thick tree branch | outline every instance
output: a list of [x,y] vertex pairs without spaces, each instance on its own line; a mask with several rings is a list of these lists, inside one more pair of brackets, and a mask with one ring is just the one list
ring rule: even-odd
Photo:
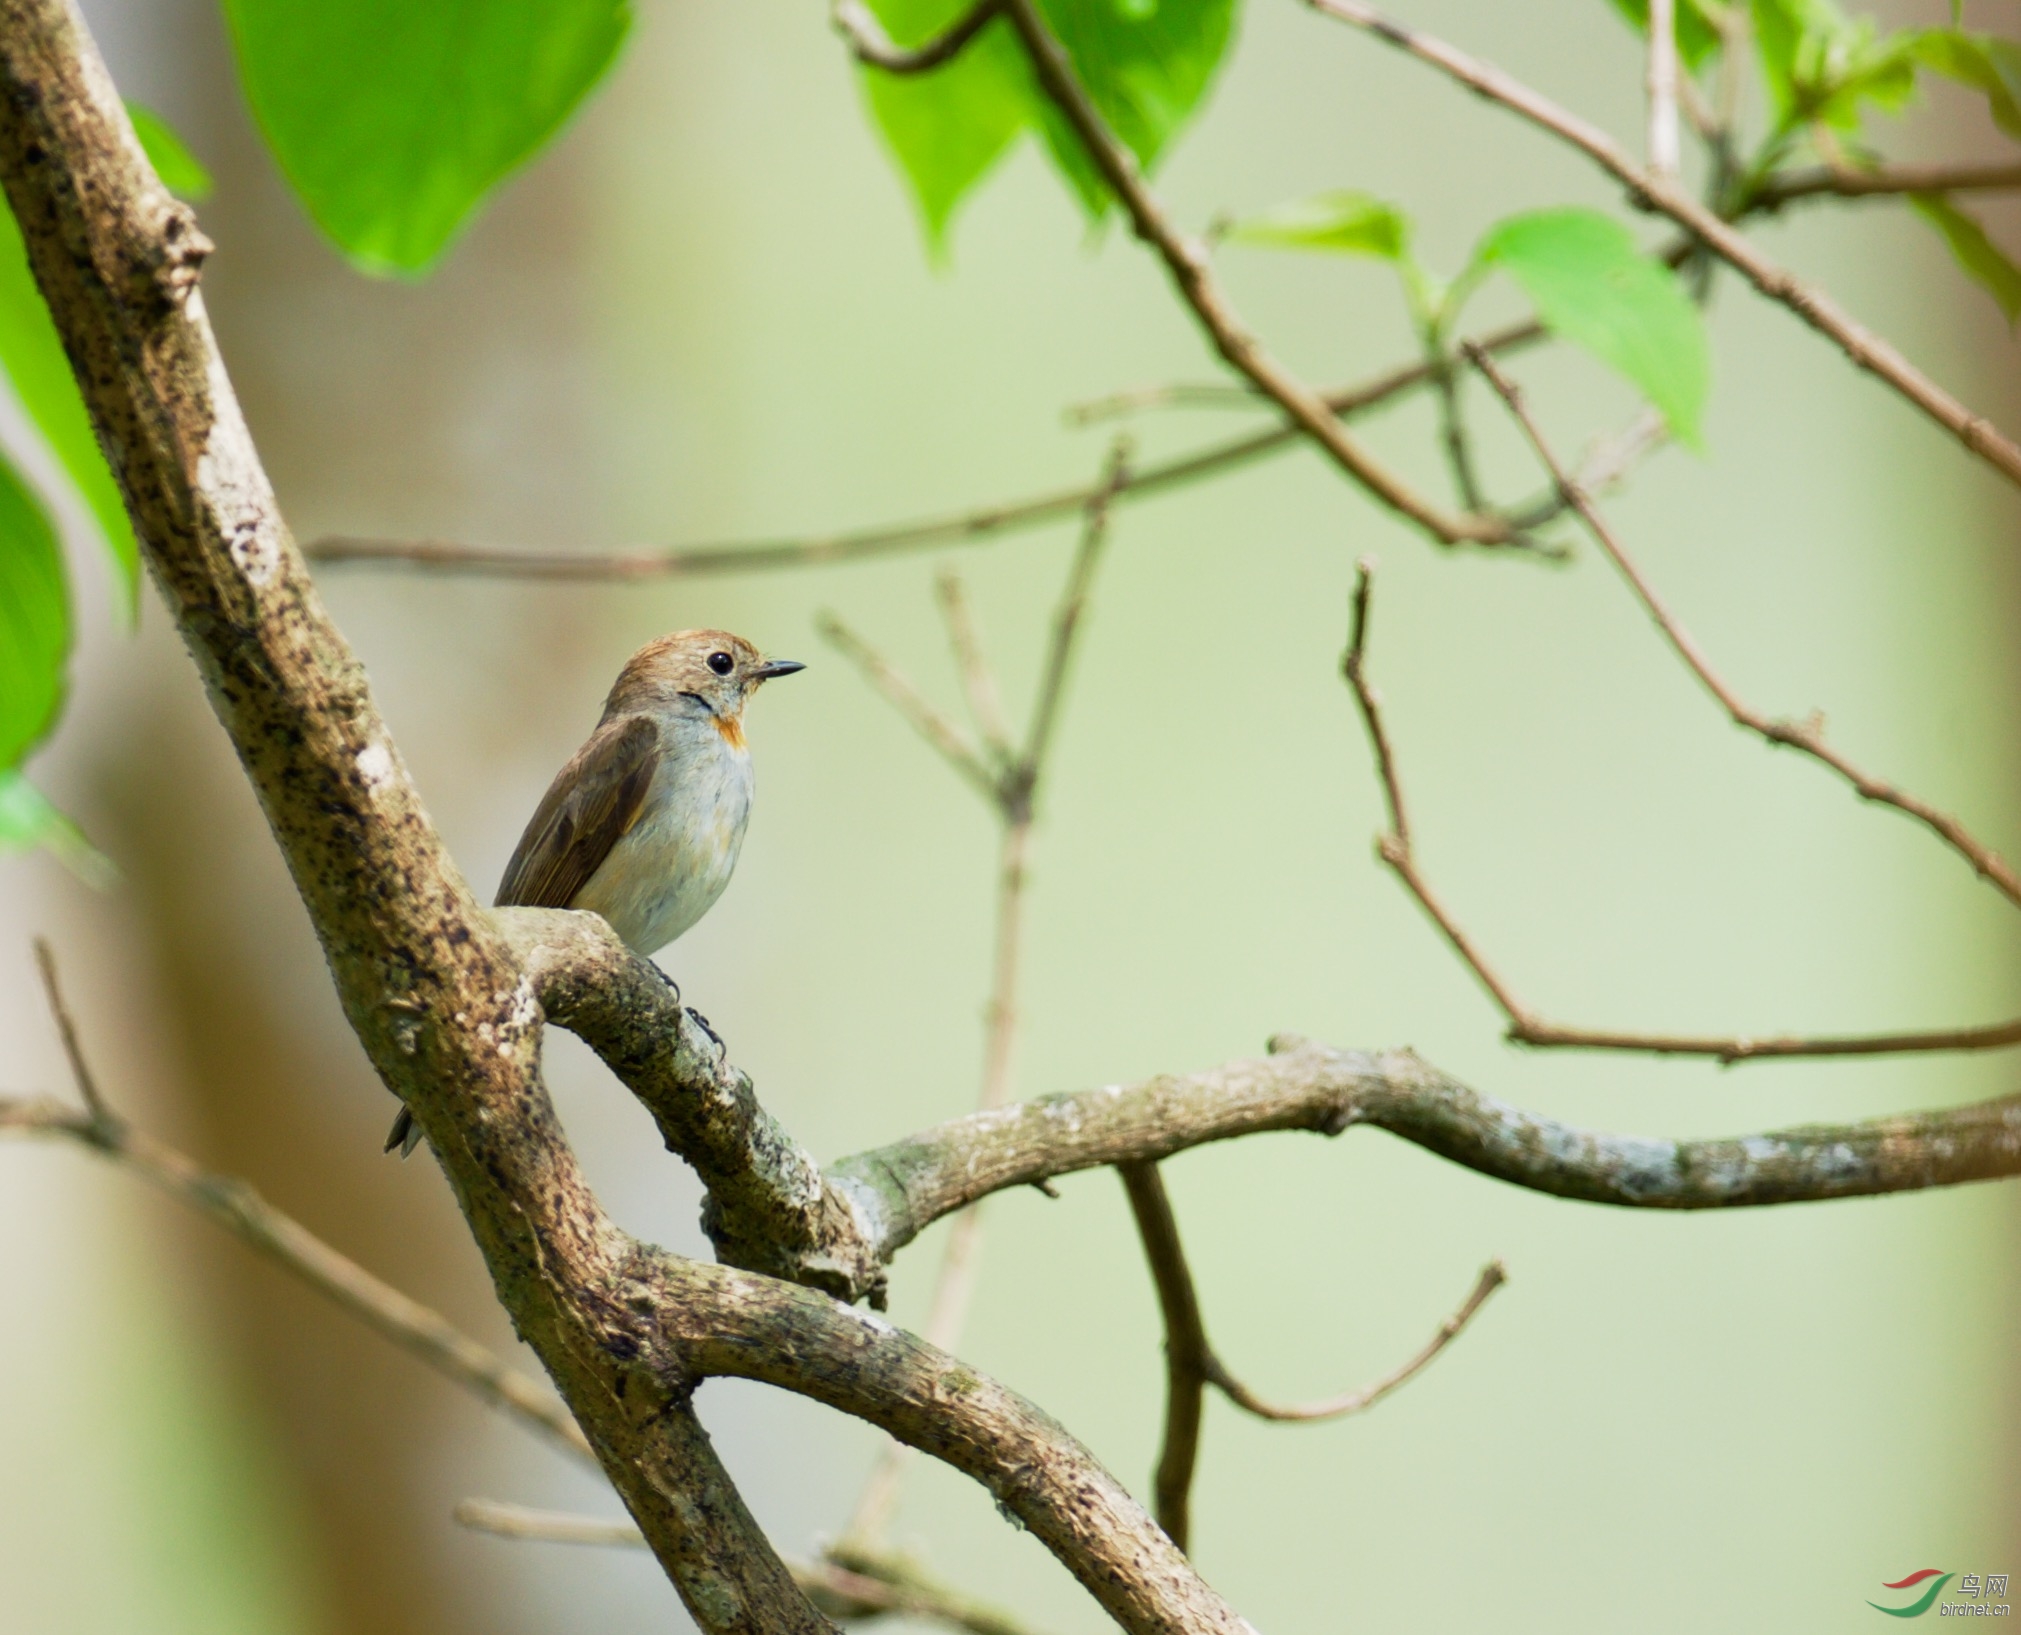
[[723,1045],[701,1025],[657,966],[629,951],[599,914],[518,907],[496,911],[496,922],[522,963],[547,1019],[580,1036],[651,1113],[669,1150],[690,1162],[708,1190],[702,1225],[727,1264],[811,1284],[846,1299],[883,1299],[884,1270],[863,1229],[857,1204],[848,1190],[829,1181],[815,1162],[758,1102],[748,1076],[728,1063]]
[[748,1515],[687,1406],[687,1379],[641,1372],[611,1339],[610,1279],[624,1242],[598,1210],[559,1131],[537,1068],[541,1011],[514,957],[445,855],[353,656],[328,618],[282,519],[240,412],[195,284],[206,243],[149,168],[118,95],[78,14],[65,0],[0,0],[0,173],[29,258],[133,520],[144,559],[202,673],[213,706],[246,770],[322,944],[346,1014],[380,1077],[409,1107],[443,1166],[508,1312],[541,1359],[698,1622],[708,1631],[824,1629]]
[[[903,1558],[831,1553],[822,1561],[789,1563],[795,1579],[819,1611],[842,1622],[900,1615],[922,1618],[971,1635],[1031,1635],[1024,1624],[936,1581]],[[646,1541],[632,1522],[534,1508],[482,1498],[460,1500],[451,1514],[460,1525],[501,1538],[597,1547],[644,1547]]]
[[1843,1124],[1804,1126],[1724,1139],[1678,1140],[1588,1131],[1525,1112],[1469,1088],[1407,1051],[1375,1053],[1334,1049],[1284,1034],[1267,1058],[1232,1061],[1207,1071],[1046,1097],[960,1118],[831,1165],[830,1176],[862,1196],[875,1240],[888,1256],[934,1221],[991,1193],[1091,1168],[1165,1158],[1204,1144],[1272,1131],[1302,1130],[1332,1136],[1358,1124],[1380,1128],[1475,1171],[1545,1194],[1624,1207],[1687,1210],[1750,1207],[1918,1190],[2021,1173],[2021,1093],[1955,1108]]
[[1974,414],[1924,375],[1884,339],[1865,328],[1823,292],[1803,283],[1764,255],[1740,232],[1673,182],[1641,168],[1609,136],[1498,69],[1474,59],[1445,42],[1396,22],[1363,0],[1303,0],[1312,9],[1366,31],[1443,72],[1473,92],[1503,106],[1582,151],[1625,186],[1633,199],[1668,216],[1746,278],[1760,293],[1786,307],[1841,348],[1856,365],[1881,379],[2011,481],[2021,485],[2021,450],[1986,419]]

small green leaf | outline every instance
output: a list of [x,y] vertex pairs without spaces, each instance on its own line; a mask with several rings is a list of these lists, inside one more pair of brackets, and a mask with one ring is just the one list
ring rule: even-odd
[[1926,30],[1916,40],[1916,57],[1922,65],[1985,95],[1990,113],[2000,130],[2021,141],[2021,45],[2002,38],[1953,30]]
[[2021,269],[1990,239],[1981,223],[1940,194],[1913,194],[1908,201],[1913,209],[1939,230],[1962,269],[1993,296],[2013,330],[2021,316]]
[[488,192],[543,145],[608,69],[630,24],[626,0],[227,0],[225,10],[247,98],[275,157],[312,218],[362,271],[416,275],[434,263]]
[[[1039,9],[1066,52],[1082,85],[1107,125],[1148,173],[1201,101],[1232,40],[1236,0],[1039,0]],[[1110,204],[1109,193],[1070,127],[1033,87],[1037,121],[1061,173],[1073,187],[1091,218],[1100,221]]]
[[63,702],[71,629],[62,555],[55,530],[37,497],[10,462],[0,455],[0,769],[12,769],[52,728]]
[[[1688,69],[1695,72],[1721,47],[1722,39],[1716,24],[1706,13],[1697,0],[1679,0],[1674,9],[1674,35],[1679,56]],[[1645,38],[1648,34],[1650,0],[1611,0],[1612,6]]]
[[1630,230],[1605,215],[1587,209],[1563,208],[1517,215],[1494,226],[1475,251],[1474,266],[1504,269],[1526,290],[1546,327],[1594,353],[1638,387],[1667,420],[1673,433],[1689,446],[1701,447],[1701,420],[1710,385],[1709,350],[1700,316],[1669,267],[1640,253]]
[[1229,241],[1267,247],[1366,255],[1395,262],[1408,256],[1411,236],[1409,219],[1395,207],[1368,194],[1353,190],[1332,190],[1275,208],[1230,224],[1224,235]]
[[137,604],[138,556],[134,537],[118,487],[101,451],[60,340],[28,266],[25,247],[10,209],[0,198],[0,360],[15,393],[87,503],[117,569],[123,611],[131,619]]
[[209,197],[213,189],[212,176],[168,123],[143,105],[128,100],[127,109],[138,140],[161,181],[170,192],[189,202],[201,202]]
[[0,771],[0,854],[43,846],[85,883],[104,890],[117,881],[117,868],[85,838],[74,822],[48,801],[25,777],[16,771]]
[[[930,247],[937,255],[944,249],[947,229],[962,198],[997,164],[1031,122],[1034,93],[1028,68],[1006,23],[991,23],[956,59],[929,73],[900,76],[863,66],[858,72],[873,120],[909,185],[920,211]],[[968,0],[870,0],[871,8],[893,40],[911,47],[936,36],[968,9]]]

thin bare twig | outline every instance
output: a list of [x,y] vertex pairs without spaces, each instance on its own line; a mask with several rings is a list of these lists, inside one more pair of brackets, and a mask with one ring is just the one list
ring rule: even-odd
[[1442,1322],[1430,1341],[1416,1355],[1374,1384],[1332,1397],[1301,1404],[1279,1404],[1260,1397],[1231,1375],[1211,1351],[1206,1355],[1210,1382],[1239,1407],[1257,1417],[1278,1422],[1322,1422],[1364,1411],[1420,1373],[1468,1324],[1497,1289],[1509,1280],[1505,1265],[1498,1258],[1484,1266],[1464,1302]]
[[1313,10],[1366,31],[1443,72],[1468,89],[1503,106],[1582,151],[1623,184],[1633,198],[1671,218],[1744,276],[1761,294],[1783,305],[1836,344],[1855,364],[1881,379],[2011,481],[2021,485],[2021,449],[1984,418],[1974,414],[1923,374],[1884,339],[1862,326],[1823,292],[1804,283],[1761,253],[1743,234],[1674,183],[1639,167],[1609,136],[1498,69],[1474,59],[1449,44],[1393,20],[1363,0],[1303,0]]
[[1102,483],[1085,510],[1080,540],[1068,577],[1056,607],[1047,651],[1021,761],[1022,798],[1028,800],[1047,758],[1060,707],[1065,680],[1092,581],[1107,539],[1111,503],[1128,477],[1129,451],[1127,442],[1119,439],[1111,452]]
[[[1000,827],[990,993],[986,1008],[984,1060],[978,1110],[993,1110],[1008,1102],[1014,1079],[1025,897],[1036,797],[1044,774],[1086,603],[1107,536],[1111,503],[1128,476],[1128,443],[1120,437],[1112,447],[1103,477],[1084,508],[1081,538],[1056,608],[1023,748],[1005,761],[991,792]],[[924,1333],[930,1344],[952,1350],[964,1326],[978,1276],[983,1216],[975,1205],[953,1222],[937,1275]],[[888,1530],[912,1450],[894,1439],[885,1446],[861,1493],[843,1537],[851,1550],[876,1549]],[[943,605],[978,726],[988,735],[987,719],[1000,720],[999,688],[963,599],[942,583]]]
[[893,43],[874,13],[860,0],[833,0],[830,17],[855,57],[864,65],[894,75],[916,75],[939,68],[959,55],[972,42],[998,13],[998,0],[981,0],[936,37],[914,48],[901,48]]
[[1647,165],[1650,174],[1667,181],[1676,179],[1680,161],[1679,118],[1679,68],[1675,36],[1675,0],[1649,0],[1646,89],[1648,98]]
[[989,661],[961,578],[950,569],[936,576],[935,588],[971,716],[987,748],[1003,766],[1008,764],[1014,753],[1010,728],[1003,709],[1000,689]]
[[1371,1407],[1424,1369],[1459,1334],[1508,1274],[1499,1259],[1484,1267],[1470,1295],[1414,1357],[1375,1384],[1309,1404],[1281,1405],[1260,1397],[1230,1373],[1211,1346],[1169,1196],[1155,1160],[1118,1164],[1157,1293],[1164,1325],[1167,1368],[1166,1420],[1154,1484],[1156,1517],[1174,1543],[1187,1550],[1190,1530],[1190,1487],[1197,1462],[1204,1386],[1211,1384],[1238,1407],[1258,1417],[1280,1422],[1315,1422],[1344,1417]]
[[1521,998],[1438,895],[1418,867],[1406,819],[1400,774],[1381,714],[1381,696],[1367,679],[1366,648],[1373,565],[1366,557],[1358,564],[1349,642],[1342,667],[1369,736],[1389,817],[1388,830],[1378,837],[1377,854],[1396,875],[1504,1015],[1508,1040],[1540,1048],[1572,1048],[1711,1057],[1727,1064],[1767,1058],[1855,1056],[1985,1050],[2021,1043],[2021,1019],[1974,1028],[1841,1036],[1716,1036],[1652,1033],[1567,1026],[1544,1019]]
[[1154,1513],[1161,1527],[1182,1550],[1190,1550],[1190,1490],[1197,1462],[1205,1386],[1209,1377],[1211,1355],[1196,1290],[1173,1211],[1155,1161],[1117,1165],[1140,1236],[1159,1301],[1164,1330],[1167,1375],[1165,1420],[1154,1478]]
[[1824,167],[1771,175],[1753,189],[1745,205],[1751,211],[1773,211],[1790,202],[1827,197],[1856,198],[1931,193],[2021,190],[2021,164],[1956,164],[1886,165],[1870,170]]
[[1205,247],[1178,232],[1145,184],[1134,157],[1113,135],[1081,84],[1070,61],[1031,0],[1002,0],[1003,13],[1018,34],[1042,91],[1061,114],[1128,215],[1137,234],[1160,255],[1180,295],[1224,361],[1279,404],[1290,420],[1374,497],[1443,544],[1472,543],[1491,545],[1507,543],[1507,529],[1494,517],[1451,514],[1415,492],[1350,436],[1321,397],[1269,354],[1235,314],[1213,274]]
[[135,1129],[109,1109],[87,1064],[73,1021],[60,996],[53,957],[39,938],[36,952],[72,1072],[88,1109],[83,1115],[54,1101],[0,1100],[0,1135],[70,1139],[128,1170],[217,1223],[319,1293],[487,1404],[504,1410],[590,1464],[596,1463],[582,1430],[550,1393],[434,1312],[369,1273],[270,1204],[242,1179],[206,1171],[185,1155]]
[[38,936],[33,939],[33,948],[46,999],[77,1089],[94,1123],[110,1130],[116,1127],[117,1121],[109,1110],[83,1051],[76,1026],[62,993],[53,950],[45,938]]
[[1736,724],[1775,745],[1793,748],[1836,772],[1864,800],[1891,807],[1925,826],[2013,903],[2021,908],[2021,879],[1999,854],[1975,838],[1957,818],[1867,773],[1827,744],[1817,716],[1801,721],[1775,720],[1750,707],[1721,676],[1690,632],[1684,628],[1631,557],[1584,487],[1566,471],[1543,436],[1516,383],[1486,355],[1469,351],[1468,356],[1505,402],[1562,496],[1621,575],[1674,652]]
[[[308,545],[304,554],[318,563],[391,565],[432,572],[563,581],[603,582],[726,575],[867,560],[946,544],[973,543],[1080,515],[1101,487],[1094,483],[900,524],[884,524],[847,532],[763,541],[597,552],[532,551],[435,539],[408,540],[332,535]],[[1136,471],[1115,496],[1116,502],[1146,497],[1304,445],[1307,436],[1296,424],[1281,425],[1214,443]],[[1433,372],[1422,361],[1396,367],[1355,385],[1331,391],[1321,400],[1330,413],[1350,421],[1428,383]],[[1491,332],[1479,342],[1498,354],[1544,339],[1543,326],[1529,320]]]
[[817,615],[816,626],[822,637],[856,665],[868,681],[957,772],[993,801],[997,798],[998,780],[979,749],[960,728],[920,693],[915,685],[830,611]]
[[1151,410],[1170,408],[1195,408],[1229,410],[1261,410],[1275,408],[1274,402],[1250,384],[1176,382],[1128,388],[1068,406],[1061,415],[1068,426],[1086,426]]
[[[974,1635],[1027,1635],[1023,1625],[932,1580],[909,1562],[896,1557],[856,1555],[845,1560],[788,1561],[794,1579],[822,1614],[847,1622],[901,1614],[928,1619]],[[645,1548],[644,1536],[629,1518],[602,1518],[530,1507],[484,1498],[467,1498],[454,1505],[452,1519],[468,1529],[506,1539],[596,1547]]]

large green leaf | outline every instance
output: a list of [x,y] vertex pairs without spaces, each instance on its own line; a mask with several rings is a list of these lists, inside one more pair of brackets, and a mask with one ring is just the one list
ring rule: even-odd
[[[1201,101],[1231,42],[1237,0],[1039,0],[1039,9],[1068,54],[1077,76],[1106,123],[1148,173]],[[1111,201],[1107,188],[1088,161],[1082,144],[1049,102],[1040,102],[1040,125],[1062,175],[1070,182],[1090,217],[1099,221]]]
[[136,596],[138,563],[134,537],[119,490],[105,461],[55,328],[28,266],[25,248],[10,208],[0,198],[0,362],[20,401],[85,499],[117,567],[125,611],[131,614]]
[[1231,223],[1223,236],[1230,241],[1267,247],[1365,255],[1396,262],[1409,256],[1410,222],[1394,205],[1357,190],[1329,190]]
[[[1033,89],[1028,68],[1007,23],[994,22],[953,61],[928,74],[897,76],[866,67],[859,70],[870,112],[918,204],[931,246],[937,253],[944,248],[946,230],[961,199],[1000,160],[1031,121]],[[890,37],[909,48],[935,36],[968,9],[969,0],[869,0]]]
[[627,0],[224,0],[247,99],[282,169],[316,223],[363,269],[377,273],[419,273],[436,260],[488,191],[544,144],[609,66],[630,23]]
[[1667,265],[1641,254],[1628,228],[1597,211],[1565,207],[1513,216],[1494,226],[1475,251],[1474,268],[1503,268],[1525,289],[1547,328],[1588,349],[1635,384],[1664,416],[1675,436],[1691,446],[1700,446],[1702,413],[1711,385],[1709,351],[1700,315]]
[[0,455],[0,770],[11,770],[52,728],[63,701],[71,628],[62,557],[55,529],[37,498],[13,465]]
[[1993,296],[2012,328],[2021,320],[2021,271],[2002,249],[1992,241],[1979,221],[1939,194],[1917,194],[1909,196],[1909,204],[1941,233],[1956,260],[1967,274]]
[[1924,31],[1916,40],[1916,56],[1924,66],[1975,89],[1986,97],[1990,114],[2003,132],[2021,141],[2021,44],[2006,39],[1951,30]]
[[[1006,22],[993,23],[951,62],[922,75],[895,76],[863,69],[871,113],[910,186],[936,250],[959,203],[1026,130],[1039,131],[1057,168],[1090,216],[1099,221],[1110,204],[1109,190],[1070,126],[1038,88],[1022,49]],[[1236,0],[1040,0],[1040,9],[1105,123],[1148,172],[1203,97],[1232,37]],[[936,36],[968,9],[968,0],[869,0],[871,8],[894,41],[910,47]]]

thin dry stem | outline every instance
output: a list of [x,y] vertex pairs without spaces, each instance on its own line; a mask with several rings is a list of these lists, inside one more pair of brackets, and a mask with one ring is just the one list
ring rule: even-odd
[[1469,358],[1504,400],[1560,494],[1613,564],[1672,649],[1734,723],[1776,745],[1792,748],[1836,772],[1864,800],[1893,808],[1922,824],[1967,862],[2015,905],[2021,908],[2021,879],[1999,854],[1975,838],[1957,818],[1863,770],[1827,744],[1817,717],[1795,722],[1770,718],[1747,704],[1713,666],[1701,646],[1676,617],[1629,554],[1587,490],[1565,468],[1550,447],[1515,382],[1486,355],[1470,351]]
[[893,75],[914,75],[929,72],[954,59],[978,36],[999,11],[998,0],[981,0],[936,36],[916,47],[902,48],[892,42],[875,14],[860,0],[833,0],[830,17],[857,59],[866,66]]
[[1366,1410],[1420,1373],[1472,1320],[1496,1289],[1508,1281],[1507,1270],[1499,1259],[1484,1266],[1466,1299],[1440,1326],[1426,1346],[1404,1364],[1372,1385],[1304,1404],[1279,1404],[1260,1397],[1229,1372],[1211,1350],[1205,1358],[1209,1381],[1239,1407],[1257,1417],[1278,1422],[1319,1422],[1345,1417]]
[[866,679],[945,761],[994,802],[999,784],[980,749],[961,729],[920,693],[915,685],[833,613],[824,611],[816,619],[820,635],[857,666]]
[[2021,1043],[2021,1019],[1982,1027],[1883,1034],[1798,1036],[1693,1035],[1582,1028],[1555,1023],[1540,1016],[1521,997],[1448,908],[1418,867],[1407,824],[1399,767],[1383,720],[1380,695],[1367,678],[1366,644],[1374,564],[1366,557],[1358,566],[1349,644],[1342,667],[1370,740],[1389,818],[1388,830],[1377,838],[1377,851],[1505,1017],[1508,1040],[1540,1048],[1571,1048],[1710,1057],[1729,1064],[1756,1059],[1925,1053],[1995,1049]]
[[1646,87],[1648,101],[1647,136],[1647,164],[1650,174],[1665,180],[1675,180],[1680,164],[1679,95],[1679,68],[1675,37],[1675,0],[1649,0]]
[[1867,170],[1830,166],[1771,175],[1754,188],[1747,203],[1750,210],[1774,211],[1791,202],[1821,198],[1865,198],[1927,193],[2006,191],[2021,189],[2021,164],[1936,163],[1932,164],[1890,164]]
[[1630,196],[1669,217],[1736,270],[1763,295],[1783,305],[1836,344],[1856,365],[1882,380],[2012,482],[2021,484],[2021,448],[1922,374],[1888,342],[1860,324],[1825,294],[1771,261],[1729,223],[1669,180],[1638,166],[1609,136],[1500,70],[1480,62],[1447,43],[1397,22],[1362,0],[1304,0],[1314,10],[1368,32],[1447,74],[1466,88],[1509,109],[1588,155],[1629,190]]
[[972,719],[986,746],[1005,765],[1013,756],[1011,733],[997,680],[989,660],[961,578],[951,568],[935,576],[936,593]]

